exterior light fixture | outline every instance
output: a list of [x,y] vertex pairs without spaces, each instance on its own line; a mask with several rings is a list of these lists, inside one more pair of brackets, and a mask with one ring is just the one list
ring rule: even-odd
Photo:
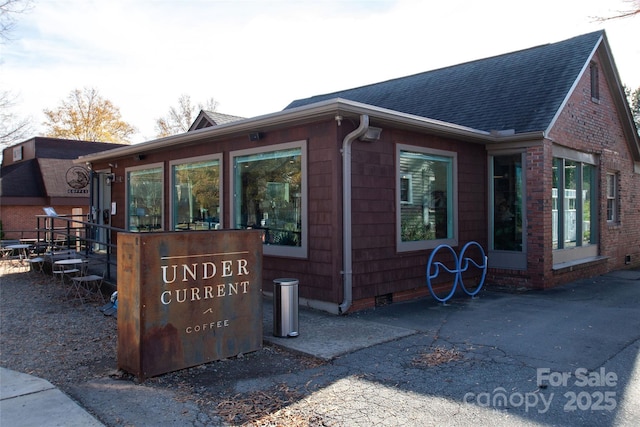
[[369,126],[364,135],[362,135],[359,139],[362,141],[372,141],[379,140],[381,135],[382,129],[380,128],[373,127]]

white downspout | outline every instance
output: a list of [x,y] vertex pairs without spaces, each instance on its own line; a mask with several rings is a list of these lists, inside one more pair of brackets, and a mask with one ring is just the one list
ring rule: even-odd
[[361,115],[359,127],[344,137],[342,150],[343,166],[343,228],[342,232],[343,236],[343,301],[339,306],[339,314],[346,313],[351,306],[352,302],[352,231],[351,227],[352,221],[352,212],[351,199],[352,195],[351,160],[351,150],[352,142],[366,133],[369,127],[369,115]]

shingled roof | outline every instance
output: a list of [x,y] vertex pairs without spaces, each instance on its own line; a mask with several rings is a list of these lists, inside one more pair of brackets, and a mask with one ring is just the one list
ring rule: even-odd
[[598,31],[559,42],[399,78],[365,86],[293,101],[285,110],[335,98],[342,98],[400,112],[443,121],[485,131],[513,130],[517,133],[546,130],[603,37],[604,31]]
[[126,144],[98,142],[41,137],[35,137],[35,158],[42,158],[65,159],[75,159],[80,156],[93,153],[112,149]]
[[212,111],[205,110],[201,110],[198,116],[187,131],[191,131],[213,126],[216,126],[237,121],[245,119],[243,117],[235,116]]
[[[67,184],[64,180],[64,172],[73,165],[72,161],[80,156],[103,151],[122,146],[124,144],[71,140],[43,137],[35,137],[10,147],[4,149],[4,158],[13,147],[32,143],[34,152],[31,158],[12,163],[3,158],[4,163],[0,171],[0,197],[32,197],[61,196],[67,189],[59,190]],[[70,197],[87,197],[81,193],[67,196]]]
[[30,159],[25,161],[2,168],[0,180],[0,196],[5,197],[42,197],[46,194],[39,166],[37,159]]

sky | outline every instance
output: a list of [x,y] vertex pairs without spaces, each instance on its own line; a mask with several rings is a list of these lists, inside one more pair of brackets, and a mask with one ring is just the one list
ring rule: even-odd
[[15,114],[32,119],[35,136],[43,133],[44,109],[55,109],[74,89],[93,88],[119,108],[122,118],[139,131],[131,138],[133,143],[156,139],[155,120],[165,116],[184,93],[196,104],[215,99],[218,112],[247,118],[282,111],[292,100],[373,83],[562,40],[605,28],[622,83],[632,88],[640,87],[640,16],[599,22],[596,17],[610,16],[632,7],[628,0],[440,0],[33,0],[32,9],[18,16],[10,41],[0,45],[0,90],[9,90],[16,98]]

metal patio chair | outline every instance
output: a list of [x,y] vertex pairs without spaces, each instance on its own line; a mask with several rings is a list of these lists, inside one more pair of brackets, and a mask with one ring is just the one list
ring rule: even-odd
[[104,304],[105,300],[101,288],[106,272],[106,263],[96,263],[86,262],[83,266],[80,274],[71,278],[72,283],[76,297],[83,302],[82,293],[84,293],[88,297],[95,294]]

